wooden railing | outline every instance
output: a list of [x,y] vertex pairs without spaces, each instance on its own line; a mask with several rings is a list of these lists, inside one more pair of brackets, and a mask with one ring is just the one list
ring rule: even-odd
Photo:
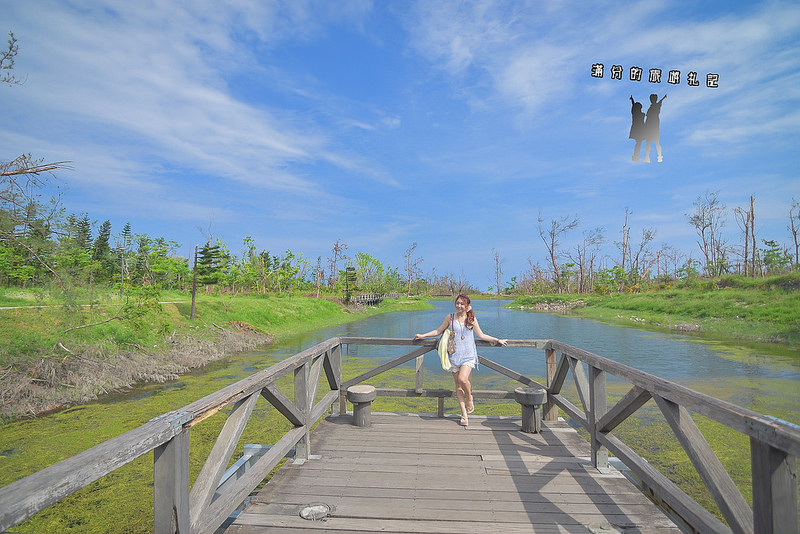
[[[150,451],[154,452],[154,532],[212,533],[286,455],[295,446],[295,458],[307,459],[309,454],[310,429],[336,402],[341,381],[341,344],[337,338],[332,338],[180,409],[160,416],[137,428],[0,489],[0,531],[5,530]],[[219,493],[220,483],[259,396],[266,398],[294,426],[240,477]],[[189,489],[189,436],[191,428],[227,407],[232,408],[206,461],[193,485]],[[294,401],[290,400],[275,384],[286,375],[294,376]],[[323,369],[331,391],[314,404]]]
[[[435,339],[416,342],[406,339],[346,337],[330,339],[176,411],[165,414],[137,428],[0,489],[0,530],[5,530],[150,451],[154,453],[154,532],[212,533],[263,480],[294,446],[297,459],[309,459],[311,427],[332,408],[335,414],[346,410],[345,389],[415,359],[416,375],[414,389],[378,389],[381,395],[437,397],[441,416],[445,398],[455,396],[452,390],[424,390],[422,364],[424,355],[435,349]],[[600,469],[607,467],[609,450],[618,458],[691,529],[705,533],[790,533],[798,530],[797,458],[800,453],[800,430],[797,426],[744,409],[555,340],[509,340],[509,346],[544,349],[547,373],[545,385],[481,356],[481,364],[524,385],[545,388],[548,394],[544,420],[556,420],[559,408],[589,433],[593,464]],[[658,406],[720,508],[728,526],[707,511],[611,432],[652,398]],[[219,486],[255,404],[260,396],[268,400],[294,426],[238,478]],[[750,436],[752,463],[753,509],[749,506],[691,418],[690,410]],[[414,350],[342,383],[342,345],[381,345],[412,346]],[[192,427],[228,407],[233,407],[193,486],[189,487],[189,434]],[[632,385],[628,393],[612,407],[607,406],[606,374],[615,376]],[[581,409],[561,394],[569,374],[574,380]],[[289,399],[275,384],[286,375],[294,377],[294,400]],[[513,391],[474,391],[475,398],[513,398]],[[323,373],[330,391],[314,403]]]
[[[545,421],[558,419],[558,408],[588,432],[592,451],[592,464],[599,469],[608,469],[608,451],[612,452],[657,499],[686,527],[702,533],[777,534],[798,532],[798,503],[797,458],[800,454],[800,428],[796,425],[751,411],[555,340],[509,340],[509,346],[538,348],[545,351],[547,377],[544,385],[481,356],[481,364],[522,384],[547,389],[549,399],[543,408]],[[698,503],[611,432],[650,400],[654,400],[722,513],[727,525]],[[749,436],[751,453],[753,504],[751,508],[691,417],[690,410]],[[379,395],[439,397],[439,416],[443,413],[443,398],[455,396],[452,390],[424,390],[422,375],[422,354],[434,348],[435,341],[425,341],[421,348],[384,364],[342,384],[342,389],[367,380],[383,372],[416,358],[416,377],[414,390],[377,389]],[[615,376],[630,384],[632,388],[613,406],[609,408],[606,386],[606,374]],[[364,338],[341,338],[342,344],[409,344],[409,340]],[[569,374],[573,378],[582,409],[561,394]],[[473,390],[475,398],[513,398],[513,392]],[[478,341],[478,346],[488,346],[486,342]]]

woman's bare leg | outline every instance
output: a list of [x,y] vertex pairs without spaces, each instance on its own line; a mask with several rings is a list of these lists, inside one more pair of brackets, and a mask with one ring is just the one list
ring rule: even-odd
[[466,418],[468,413],[468,406],[472,404],[472,393],[470,380],[469,380],[472,368],[466,365],[462,365],[457,374],[457,387],[460,387],[462,394],[460,398],[459,397],[462,417]]
[[[465,400],[465,395],[461,385],[459,377],[460,375],[460,370],[456,373],[452,373],[454,379],[455,389],[456,396],[458,400],[461,412],[461,416],[464,417],[466,416]],[[463,369],[463,366],[460,368]]]

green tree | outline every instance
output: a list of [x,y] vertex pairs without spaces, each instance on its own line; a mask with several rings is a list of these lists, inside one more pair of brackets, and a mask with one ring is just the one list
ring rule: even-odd
[[287,249],[284,256],[278,263],[278,267],[277,271],[278,277],[278,286],[280,291],[292,294],[294,289],[298,286],[303,279],[308,265],[308,262],[302,253],[295,253]]
[[175,252],[180,246],[176,241],[169,241],[162,237],[154,238],[149,244],[148,261],[150,279],[155,286],[165,289],[178,289],[185,288],[190,278],[189,259],[177,256]]
[[127,279],[129,279],[128,265],[126,256],[131,246],[133,237],[132,230],[130,223],[126,222],[121,232],[116,238],[117,256],[116,262],[121,287],[123,287]]
[[92,260],[97,263],[96,279],[100,282],[109,282],[113,280],[116,265],[112,253],[110,245],[111,225],[110,221],[106,220],[100,226],[98,230],[98,234],[94,241],[92,248]]
[[57,248],[54,255],[55,265],[60,274],[60,278],[79,284],[89,283],[93,281],[93,276],[96,266],[92,258],[92,247],[91,224],[88,214],[84,213],[80,215],[71,214],[66,217],[65,223],[58,240]]
[[791,257],[788,252],[779,244],[773,240],[761,240],[766,247],[761,250],[765,270],[767,275],[776,274],[780,274],[789,269],[792,262]]
[[12,71],[14,68],[15,62],[15,58],[18,52],[18,47],[17,40],[12,32],[9,32],[9,39],[7,43],[7,49],[2,51],[0,54],[0,83],[10,85],[20,84],[21,83],[14,75]]
[[203,246],[199,252],[198,264],[197,267],[198,281],[208,286],[215,285],[226,282],[225,277],[227,274],[230,261],[230,255],[224,247],[219,238],[214,245],[210,242]]

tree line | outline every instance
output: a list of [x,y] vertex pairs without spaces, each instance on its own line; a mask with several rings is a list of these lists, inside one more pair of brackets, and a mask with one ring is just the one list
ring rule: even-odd
[[[564,216],[547,220],[540,214],[538,220],[538,234],[547,252],[544,262],[529,261],[528,269],[518,277],[513,275],[502,290],[508,293],[592,293],[633,292],[652,287],[670,287],[675,284],[690,284],[703,279],[713,279],[725,275],[738,275],[755,278],[779,275],[800,271],[800,202],[793,199],[786,220],[791,246],[785,246],[775,239],[758,236],[756,232],[755,196],[750,196],[748,205],[729,210],[719,199],[719,192],[707,192],[695,200],[692,211],[685,214],[686,223],[694,228],[697,239],[697,256],[667,244],[655,245],[656,228],[641,228],[639,234],[633,234],[629,220],[631,212],[627,207],[616,239],[611,239],[617,255],[602,254],[609,242],[605,228],[600,227],[584,230],[576,240],[572,235],[579,227],[579,217]],[[498,285],[493,289],[499,292],[499,274],[503,269],[497,253],[493,251]],[[731,214],[738,228],[732,234],[725,232]],[[562,244],[571,237],[570,247]]]
[[[203,246],[197,248],[193,259],[178,255],[179,244],[167,238],[135,232],[128,222],[115,234],[108,219],[99,224],[86,213],[66,214],[58,193],[43,201],[42,197],[53,170],[39,170],[44,164],[26,156],[0,163],[0,284],[5,287],[114,285],[189,290],[194,282],[207,292],[283,294],[341,295],[349,291],[419,295],[446,295],[477,291],[465,275],[421,271],[422,258],[416,255],[417,242],[405,249],[403,266],[395,268],[363,250],[350,255],[348,245],[339,239],[332,245],[329,256],[309,259],[302,252],[287,250],[277,253],[258,249],[251,236],[243,239],[242,252],[236,256],[222,239],[210,236]],[[538,233],[547,253],[541,261],[528,260],[527,270],[504,281],[503,262],[497,249],[492,250],[496,284],[489,291],[508,294],[554,293],[628,292],[732,274],[758,278],[800,270],[800,203],[794,200],[786,217],[792,248],[755,234],[755,198],[729,212],[714,192],[698,197],[685,220],[697,232],[697,258],[666,244],[655,247],[655,228],[642,228],[635,235],[629,221],[631,213],[627,208],[614,243],[616,258],[602,252],[608,244],[605,228],[584,229],[576,240],[574,234],[581,230],[578,217],[538,218]],[[739,226],[733,237],[723,232],[730,214]]]

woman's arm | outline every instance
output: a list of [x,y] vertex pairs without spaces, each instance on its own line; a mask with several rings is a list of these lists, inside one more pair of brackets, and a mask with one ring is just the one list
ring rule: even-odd
[[429,337],[437,336],[441,334],[450,326],[451,318],[450,314],[445,316],[445,317],[440,327],[424,334],[414,334],[414,340],[417,340]]
[[498,343],[502,346],[507,346],[507,339],[500,339],[489,335],[484,333],[481,329],[476,318],[473,326],[473,330],[476,337],[482,340],[492,343]]

